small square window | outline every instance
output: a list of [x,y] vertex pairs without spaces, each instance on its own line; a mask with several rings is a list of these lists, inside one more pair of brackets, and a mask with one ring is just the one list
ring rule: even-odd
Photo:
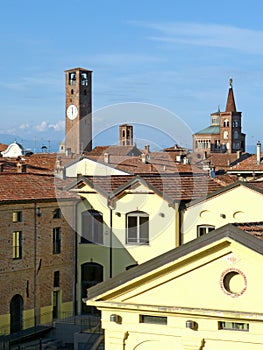
[[61,218],[61,209],[60,208],[56,208],[53,213],[53,218],[56,219]]
[[22,211],[13,211],[12,221],[15,222],[22,222]]

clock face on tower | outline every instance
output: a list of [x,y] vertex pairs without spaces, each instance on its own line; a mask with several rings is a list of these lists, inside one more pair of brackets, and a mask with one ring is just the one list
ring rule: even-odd
[[78,115],[78,108],[73,104],[72,104],[68,106],[67,111],[67,116],[70,120],[74,120]]

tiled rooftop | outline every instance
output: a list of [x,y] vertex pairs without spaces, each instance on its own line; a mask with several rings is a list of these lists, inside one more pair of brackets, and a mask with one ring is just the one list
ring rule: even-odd
[[198,158],[197,154],[193,154],[192,157],[192,163],[193,163],[198,166],[203,166],[204,164],[208,164],[214,167],[215,167],[216,172],[221,170],[225,171],[229,169],[233,169],[235,166],[239,168],[240,165],[247,160],[249,160],[253,155],[250,154],[245,152],[240,155],[240,157],[239,158],[237,154],[219,153],[213,153],[207,156],[206,159],[202,159]]
[[250,157],[246,158],[237,164],[235,164],[232,166],[231,166],[230,170],[241,171],[241,170],[246,171],[250,171],[248,170],[255,171],[262,171],[263,169],[263,152],[261,152],[261,158],[259,163],[257,163],[257,155],[255,154],[251,155]]
[[3,202],[18,201],[37,200],[64,199],[68,198],[70,199],[74,198],[74,194],[62,190],[62,186],[65,183],[58,179],[56,179],[51,175],[45,175],[24,173],[18,174],[4,173],[0,173],[0,202],[5,203]]
[[[159,192],[173,200],[180,201],[182,200],[187,201],[203,197],[212,192],[222,189],[223,185],[204,175],[186,175],[182,176],[178,175],[167,175],[141,174],[139,178],[140,178],[155,188]],[[99,189],[105,193],[110,194],[137,177],[133,176],[113,176],[109,177],[95,176],[86,176],[85,178],[93,184],[95,188]]]
[[137,156],[141,154],[142,153],[135,145],[127,146],[114,145],[111,145],[107,146],[97,146],[91,151],[85,154],[88,156],[92,156],[103,157],[103,154],[106,152],[114,156],[129,156],[127,155],[133,156],[131,155]]
[[249,222],[247,223],[234,223],[233,225],[246,232],[262,240],[263,240],[263,222]]
[[8,145],[0,143],[0,152],[1,152],[7,149]]
[[106,163],[104,159],[104,155],[97,156],[88,154],[87,158],[117,169],[124,171],[131,174],[152,173],[157,173],[155,174],[164,173],[199,173],[201,174],[205,172],[194,165],[180,163],[175,161],[175,155],[169,152],[152,152],[147,155],[145,155],[147,159],[145,163],[142,160],[142,156],[118,156],[110,154],[108,163]]

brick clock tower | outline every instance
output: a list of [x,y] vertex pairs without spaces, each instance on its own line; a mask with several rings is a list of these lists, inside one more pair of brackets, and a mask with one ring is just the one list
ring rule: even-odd
[[92,71],[80,68],[75,68],[65,71],[66,97],[66,107],[65,111],[66,125],[66,129],[65,148],[68,153],[80,154],[84,151],[90,151],[92,148],[92,79]]

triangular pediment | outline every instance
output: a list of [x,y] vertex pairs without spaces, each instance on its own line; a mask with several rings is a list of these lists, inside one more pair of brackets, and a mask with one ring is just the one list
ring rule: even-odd
[[[254,293],[261,288],[261,281],[257,277],[255,269],[263,265],[263,246],[262,241],[233,227],[232,235],[216,233],[222,229],[214,231],[215,239],[212,232],[204,238],[195,240],[137,267],[132,271],[127,271],[125,280],[125,272],[110,281],[106,281],[89,292],[90,297],[89,304],[99,306],[109,303],[119,305],[132,307],[162,307],[166,310],[177,310],[182,309],[189,310],[194,309],[198,312],[197,308],[204,311],[215,310],[239,312],[249,313],[256,301],[261,304],[260,297],[261,293]],[[263,314],[263,307],[259,306],[259,313]],[[115,283],[119,279],[123,283]]]

